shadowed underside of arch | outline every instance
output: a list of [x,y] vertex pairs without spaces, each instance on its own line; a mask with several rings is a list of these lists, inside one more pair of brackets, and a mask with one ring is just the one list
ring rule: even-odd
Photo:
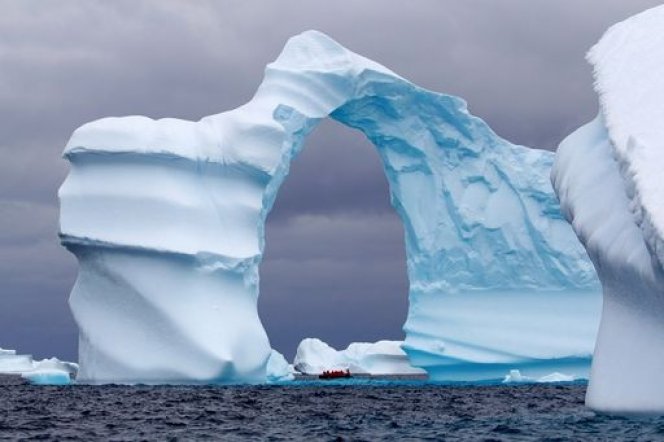
[[73,166],[61,189],[61,242],[79,259],[80,273],[69,302],[80,329],[80,381],[93,383],[114,382],[173,383],[264,382],[271,347],[257,315],[258,271],[264,244],[264,225],[279,188],[306,137],[321,119],[329,117],[363,132],[378,149],[390,187],[391,200],[404,225],[410,287],[405,349],[412,363],[427,370],[435,380],[495,379],[515,367],[532,376],[558,371],[582,376],[587,371],[599,314],[599,289],[592,266],[560,212],[548,179],[553,154],[510,144],[495,135],[483,121],[469,114],[462,99],[421,89],[378,64],[352,53],[321,33],[310,31],[290,39],[279,58],[266,68],[265,78],[252,100],[239,108],[193,122],[171,119],[153,120],[143,117],[106,118],[84,125],[74,133],[64,152]]

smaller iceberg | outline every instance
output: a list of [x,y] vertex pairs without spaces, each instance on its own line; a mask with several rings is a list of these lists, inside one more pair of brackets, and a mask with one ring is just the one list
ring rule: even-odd
[[301,373],[313,375],[321,373],[326,370],[347,369],[356,374],[385,375],[409,375],[418,374],[425,375],[427,371],[411,366],[406,354],[401,347],[404,342],[383,340],[375,343],[352,343],[344,350],[337,350],[319,339],[313,338],[306,338],[299,344],[294,361],[295,370]]
[[267,382],[270,383],[289,381],[294,380],[295,370],[293,365],[289,364],[285,357],[280,353],[273,349],[268,360],[266,368],[266,374]]
[[0,374],[19,374],[22,372],[28,371],[33,369],[33,358],[29,355],[18,355],[15,350],[4,349],[0,348]]
[[516,369],[512,369],[502,382],[506,384],[519,383],[546,383],[567,382],[571,382],[579,380],[583,380],[583,378],[557,372],[538,378],[529,377],[521,374],[520,370]]
[[35,385],[68,385],[72,383],[76,376],[78,371],[78,364],[64,361],[54,358],[34,361],[31,355],[17,354],[15,350],[9,350],[0,348],[0,374],[7,374],[20,376]]

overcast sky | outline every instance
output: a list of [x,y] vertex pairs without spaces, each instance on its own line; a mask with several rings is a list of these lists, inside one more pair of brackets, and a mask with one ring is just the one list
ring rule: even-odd
[[[423,87],[466,98],[471,112],[485,119],[498,134],[516,143],[552,150],[568,132],[592,118],[597,110],[590,69],[583,55],[609,25],[660,2],[644,0],[302,0],[298,1],[204,0],[50,1],[0,0],[0,346],[41,357],[54,355],[76,360],[77,332],[66,302],[76,275],[76,261],[59,245],[57,188],[67,173],[67,163],[59,157],[68,137],[77,126],[100,117],[134,114],[192,119],[236,107],[249,99],[262,78],[264,65],[275,58],[288,37],[308,29],[320,29],[354,51],[379,62]],[[407,284],[402,228],[388,201],[387,186],[376,151],[362,135],[328,120],[309,139],[302,155],[295,161],[268,220],[266,255],[262,269],[260,313],[274,346],[291,358],[300,339],[314,335],[340,347],[357,340],[400,339],[407,309]]]

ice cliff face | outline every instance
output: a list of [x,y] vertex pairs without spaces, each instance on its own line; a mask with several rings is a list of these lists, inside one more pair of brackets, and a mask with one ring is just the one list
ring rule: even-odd
[[590,255],[602,283],[604,303],[586,403],[594,409],[615,412],[664,412],[664,382],[660,381],[664,368],[664,281],[662,266],[664,262],[664,182],[661,177],[664,159],[664,7],[657,7],[611,27],[587,56],[594,67],[596,89],[600,99],[600,115],[592,122],[575,131],[559,147],[552,175],[553,184],[560,198],[563,211]]
[[345,49],[322,33],[308,31],[289,40],[278,59],[266,67],[265,77],[252,100],[242,107],[194,122],[171,119],[153,120],[138,116],[102,119],[82,126],[72,136],[64,152],[72,168],[61,189],[61,241],[79,259],[80,273],[69,302],[80,329],[80,382],[202,383],[206,382],[264,382],[271,348],[257,314],[258,270],[264,248],[264,223],[291,163],[316,123],[328,116],[362,131],[377,146],[389,183],[392,202],[403,222],[406,240],[410,303],[404,348],[413,365],[424,368],[435,379],[499,379],[512,367],[531,377],[556,371],[583,375],[593,346],[599,307],[598,285],[591,264],[560,211],[548,178],[553,154],[513,145],[496,136],[483,121],[469,114],[462,99],[424,90],[379,65]]

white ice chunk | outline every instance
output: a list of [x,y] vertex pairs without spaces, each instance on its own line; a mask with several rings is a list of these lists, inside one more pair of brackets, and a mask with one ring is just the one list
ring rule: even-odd
[[504,377],[503,383],[530,383],[534,381],[532,378],[528,377],[522,375],[520,371],[516,369],[511,369],[509,374]]
[[289,381],[294,379],[295,370],[292,365],[288,363],[288,362],[282,354],[273,349],[271,352],[266,368],[267,372],[267,378],[268,382],[276,382]]
[[45,385],[67,385],[71,383],[76,376],[78,371],[78,364],[64,361],[54,358],[35,361],[31,355],[25,355],[17,354],[15,350],[6,350],[0,349],[0,374],[13,374],[20,375],[34,384]]
[[575,376],[562,373],[554,372],[549,375],[541,377],[536,381],[539,383],[546,383],[567,382],[572,382],[580,379]]
[[347,369],[348,365],[340,356],[338,351],[326,343],[316,338],[305,338],[298,346],[293,363],[294,369],[301,373],[314,375],[319,374],[326,370],[339,369]]
[[349,369],[351,373],[360,374],[385,375],[426,374],[424,370],[411,366],[407,356],[401,347],[402,341],[379,341],[375,343],[352,343],[344,350],[337,350],[317,338],[306,338],[299,344],[294,361],[294,366],[297,371],[307,374],[319,374],[326,370],[342,370]]

